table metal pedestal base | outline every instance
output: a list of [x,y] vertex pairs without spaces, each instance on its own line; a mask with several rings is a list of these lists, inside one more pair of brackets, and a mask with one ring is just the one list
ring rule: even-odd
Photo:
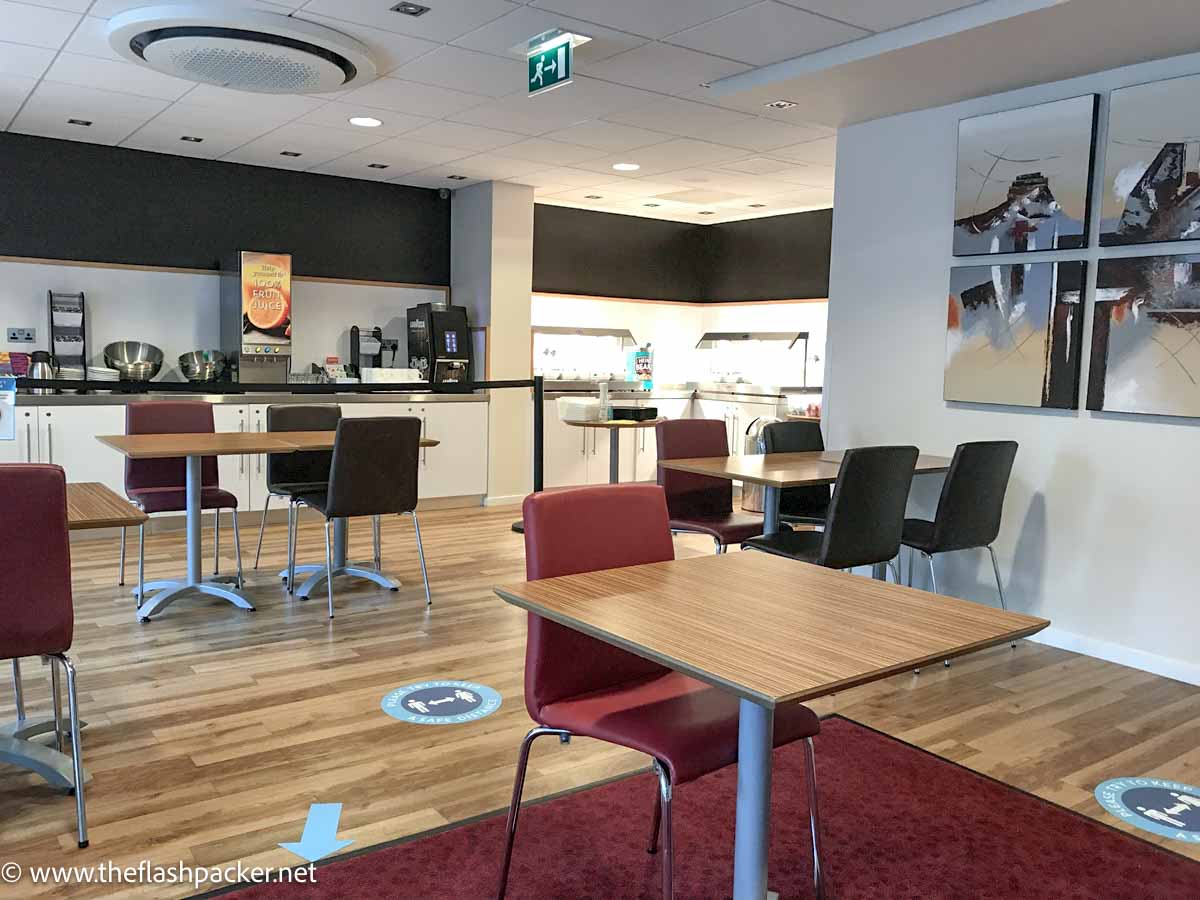
[[[66,789],[75,788],[71,756],[32,741],[7,737],[0,737],[0,763],[5,763],[29,770],[40,776],[53,787]],[[91,776],[84,770],[83,779],[85,784],[91,780]]]

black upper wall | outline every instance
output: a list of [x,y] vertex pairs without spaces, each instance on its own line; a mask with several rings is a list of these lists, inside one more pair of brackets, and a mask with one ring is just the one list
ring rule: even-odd
[[824,210],[706,226],[538,204],[535,208],[533,288],[538,292],[644,299],[707,301],[826,298],[828,294],[832,210]]
[[192,268],[215,268],[222,255],[244,248],[292,253],[295,274],[301,275],[442,285],[450,284],[450,203],[433,190],[174,156],[0,132],[0,255]]

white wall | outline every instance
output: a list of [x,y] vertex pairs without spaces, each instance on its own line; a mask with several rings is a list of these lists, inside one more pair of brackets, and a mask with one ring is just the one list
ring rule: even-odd
[[[1200,71],[1200,53],[857,125],[839,130],[832,251],[826,408],[828,446],[912,442],[928,452],[950,454],[959,441],[1013,438],[1021,442],[997,549],[1011,607],[1052,619],[1044,640],[1200,684],[1197,602],[1200,556],[1196,549],[1200,481],[1192,472],[1200,450],[1200,421],[944,403],[942,394],[946,301],[950,268],[957,123],[960,118],[1093,92],[1102,93],[1098,173],[1102,172],[1107,91],[1125,85]],[[994,603],[995,593],[985,554],[971,551],[939,558],[939,587],[956,596]],[[1092,248],[1073,254],[1026,254],[1027,260],[1087,258],[1091,286],[1095,283],[1095,260],[1110,255],[1141,255],[1160,251],[1161,244],[1101,251],[1093,233]],[[923,514],[933,513],[941,478],[922,476],[912,503]],[[1179,243],[1162,252],[1200,252],[1197,243]],[[1086,384],[1090,340],[1084,340],[1083,378]],[[1091,335],[1090,302],[1083,334]]]
[[[84,292],[87,301],[89,354],[94,365],[102,365],[103,346],[115,340],[145,340],[164,350],[166,361],[161,380],[180,380],[175,364],[178,356],[192,350],[219,347],[218,305],[219,281],[217,274],[160,272],[130,269],[0,261],[0,327],[36,327],[36,344],[6,343],[6,333],[0,329],[0,350],[27,352],[48,347],[46,291]],[[381,325],[386,336],[401,337],[401,360],[404,352],[405,311],[409,306],[443,297],[442,290],[340,283],[296,281],[293,286],[293,365],[298,369],[333,354],[348,360],[350,325]]]

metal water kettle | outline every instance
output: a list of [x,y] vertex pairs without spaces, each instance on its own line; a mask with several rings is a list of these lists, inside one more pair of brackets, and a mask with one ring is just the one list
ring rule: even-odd
[[[27,378],[49,380],[58,378],[58,365],[53,355],[46,351],[36,351],[30,354],[30,363],[27,374]],[[55,389],[49,388],[32,388],[31,393],[37,395],[50,395],[55,393]]]

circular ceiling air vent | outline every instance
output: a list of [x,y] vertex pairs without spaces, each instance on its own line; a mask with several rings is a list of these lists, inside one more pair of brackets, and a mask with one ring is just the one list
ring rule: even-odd
[[376,68],[365,46],[355,39],[323,26],[281,15],[220,4],[155,6],[131,10],[111,18],[108,35],[112,48],[132,62],[175,77],[237,90],[266,93],[322,93],[367,83],[376,77]]

